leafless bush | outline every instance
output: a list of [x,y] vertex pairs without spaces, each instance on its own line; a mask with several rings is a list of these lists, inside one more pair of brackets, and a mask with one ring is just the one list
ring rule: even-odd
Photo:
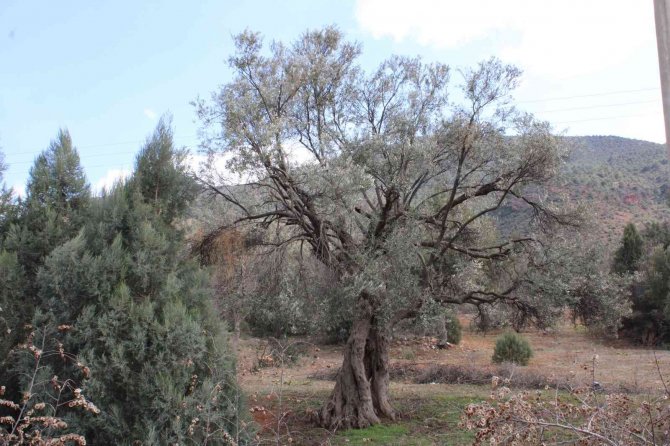
[[[87,400],[78,384],[71,379],[55,376],[45,377],[45,372],[48,371],[45,361],[52,357],[59,357],[64,362],[70,362],[79,370],[84,380],[90,376],[90,370],[72,355],[65,352],[61,343],[56,338],[52,339],[53,349],[47,349],[48,329],[31,331],[26,341],[9,354],[15,355],[17,361],[26,359],[18,356],[28,356],[33,364],[32,369],[25,376],[27,384],[18,392],[20,400],[4,399],[9,389],[0,385],[0,405],[9,415],[0,416],[0,442],[4,445],[59,446],[71,444],[86,445],[84,436],[74,433],[59,434],[69,427],[62,417],[64,408],[77,408],[95,414],[101,412],[92,402]],[[72,328],[67,325],[62,325],[57,328],[62,332]]]
[[[543,389],[547,386],[569,389],[570,383],[568,379],[561,379],[526,370],[522,370],[516,365],[506,363],[493,368],[484,368],[471,366],[453,365],[444,365],[436,364],[426,368],[421,367],[414,364],[396,363],[391,365],[389,372],[391,380],[425,384],[437,383],[444,384],[461,384],[486,385],[490,383],[493,377],[498,376],[514,379],[509,383],[513,387],[527,389]],[[310,379],[319,380],[334,381],[339,369],[322,369],[310,375]]]
[[[260,427],[272,435],[268,438],[256,437],[259,445],[266,444],[282,445],[291,444],[298,433],[292,427],[292,421],[295,421],[295,414],[285,406],[285,399],[284,392],[286,367],[296,363],[299,358],[305,354],[310,343],[303,341],[284,341],[271,337],[259,350],[257,367],[275,367],[279,369],[278,379],[275,386],[271,391],[267,398],[276,402],[272,410],[262,405],[254,405],[249,409],[253,413],[258,413],[258,418],[266,421]],[[306,414],[307,418],[312,419],[312,414]]]
[[283,367],[293,365],[302,357],[306,355],[308,343],[304,341],[296,341],[292,342],[284,341],[271,337],[267,341],[260,344],[256,351],[256,360],[255,369],[270,367]]
[[481,403],[468,405],[462,417],[461,426],[476,432],[474,445],[488,444],[503,445],[542,444],[618,445],[670,445],[670,394],[656,361],[665,390],[657,395],[643,398],[634,398],[624,394],[616,393],[604,395],[596,384],[563,392],[558,389],[540,391],[513,393],[509,387],[510,381],[494,376],[491,381],[493,391],[489,400]]
[[547,386],[563,388],[567,388],[569,385],[568,379],[559,379],[553,376],[548,376],[531,371],[521,370],[513,364],[503,364],[494,368],[486,368],[456,365],[435,365],[417,374],[414,381],[420,384],[432,383],[455,384],[465,384],[484,385],[490,383],[493,378],[497,376],[510,379],[510,386],[526,389],[542,389]]

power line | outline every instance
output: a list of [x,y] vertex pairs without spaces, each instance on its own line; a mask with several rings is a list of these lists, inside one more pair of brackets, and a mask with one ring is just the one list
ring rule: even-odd
[[642,92],[649,91],[657,91],[661,89],[657,87],[647,88],[632,90],[624,90],[607,92],[590,94],[572,96],[558,97],[539,99],[519,101],[516,101],[517,104],[526,103],[545,102],[563,100],[582,98],[590,97],[594,97],[614,95],[632,93]]
[[605,108],[622,106],[631,105],[643,104],[654,103],[658,103],[658,100],[650,100],[648,101],[643,101],[629,102],[613,104],[607,104],[592,106],[580,107],[561,109],[548,110],[544,111],[540,111],[536,112],[537,114],[569,111],[584,110],[588,109]]
[[[613,120],[636,117],[657,116],[659,115],[656,113],[649,113],[645,114],[626,115],[603,117],[564,121],[550,122],[555,125],[606,120]],[[589,107],[560,110],[553,110],[539,113],[543,113],[594,108],[609,107],[627,105],[645,103],[650,101],[643,101],[641,102],[636,102]],[[84,159],[105,156],[116,154],[120,155],[133,154],[137,151],[119,153],[113,152],[107,152],[82,156],[79,158]],[[35,161],[19,161],[21,162],[6,163],[8,169],[13,166],[20,165],[31,164]],[[121,165],[113,165],[103,164],[90,166],[86,166],[89,168],[106,167],[124,167],[128,165],[128,163]],[[87,148],[98,147],[103,145],[97,146],[86,146]],[[116,143],[112,145],[120,145]]]
[[575,120],[558,122],[553,122],[553,124],[561,124],[574,123],[594,121],[605,120],[613,120],[627,118],[635,117],[654,116],[660,116],[656,113],[649,113],[645,114],[627,115],[619,116],[615,116],[596,118],[579,120]]
[[[80,160],[88,159],[91,158],[95,158],[112,155],[129,155],[134,154],[138,151],[134,151],[130,152],[104,152],[88,155],[80,155]],[[21,165],[32,164],[36,161],[32,160],[28,160],[24,161],[20,161],[14,162],[8,164],[9,166],[16,165]]]
[[[661,90],[657,87],[639,89],[623,90],[571,96],[557,97],[520,101],[516,101],[517,104],[534,103],[566,100],[582,98],[607,96]],[[559,109],[550,110],[535,112],[535,114],[549,113],[614,107],[658,102],[654,100],[647,101],[637,101],[621,103]],[[77,150],[99,148],[120,146],[134,144],[141,144],[146,142],[146,139],[142,140],[124,141],[119,142],[81,146],[76,146]],[[650,114],[643,115],[640,114],[636,115],[632,115],[586,119],[555,122],[553,124],[562,124],[593,121],[621,119],[629,117],[650,116]],[[84,159],[114,155],[126,155],[136,153],[136,150],[131,152],[105,152],[87,155],[80,155],[80,159]],[[37,155],[43,152],[45,149],[36,149],[32,151],[15,152],[11,155]],[[7,167],[30,164],[34,163],[34,160],[27,160],[6,163]],[[180,140],[196,138],[199,135],[186,135],[173,138],[176,140]],[[87,166],[90,168],[103,166]]]
[[[644,114],[624,115],[584,119],[553,122],[550,121],[553,125],[587,122],[596,121],[613,120],[637,117],[658,116],[658,113],[648,113]],[[96,157],[106,156],[114,154],[123,155],[136,153],[136,151],[131,152],[121,152],[123,153],[107,152],[83,156],[79,158],[85,159]],[[87,166],[88,168],[107,167],[125,167],[129,165],[128,162],[124,164],[120,165],[98,164],[100,165]],[[7,167],[11,168],[12,166],[30,164],[34,163],[34,161],[22,161],[20,162],[6,163]],[[637,102],[618,104],[614,104],[592,107],[584,107],[587,108],[594,108],[625,105],[644,103],[648,101],[643,102]],[[557,111],[565,111],[563,110],[553,110],[550,112]],[[575,109],[565,109],[568,110],[578,110],[579,108]],[[90,148],[94,146],[86,146]]]
[[[136,154],[139,150],[132,150],[134,151],[118,152],[101,152],[93,154],[80,155],[80,160],[87,160],[91,158],[96,158],[113,155],[131,155]],[[18,161],[6,164],[10,167],[13,165],[21,165],[32,164],[36,161],[34,160],[26,160]]]
[[[120,142],[101,144],[82,146],[74,146],[79,152],[82,149],[96,148],[117,146],[133,144],[141,144],[146,142],[146,138],[145,140],[135,141],[130,141]],[[36,155],[41,153],[46,149],[35,149],[31,151],[17,152],[13,152],[12,155]],[[195,138],[199,135],[189,135],[185,136],[173,137],[174,140],[180,140],[188,138]]]
[[[558,97],[539,99],[515,101],[517,104],[555,101],[589,97],[595,97],[639,92],[652,91],[657,91],[661,88],[655,87],[638,89],[614,91],[581,95]],[[138,140],[82,146],[77,146],[77,150],[82,149],[108,147],[132,144],[140,144],[146,142],[146,138],[145,140]],[[41,153],[44,149],[36,149],[32,151],[20,152],[14,152],[13,155],[29,155]],[[200,135],[195,135],[191,135],[176,137],[174,139],[196,138]],[[640,102],[623,103],[622,105],[651,102],[656,102],[654,101],[644,101]],[[546,112],[577,110],[575,109],[571,109],[551,110]],[[620,104],[613,104],[611,105],[603,105],[606,106],[614,106]]]

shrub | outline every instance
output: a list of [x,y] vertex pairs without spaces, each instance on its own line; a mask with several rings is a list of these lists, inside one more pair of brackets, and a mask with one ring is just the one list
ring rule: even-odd
[[527,365],[529,360],[533,354],[531,347],[527,340],[521,336],[515,333],[506,333],[497,339],[492,359],[494,363],[511,362],[521,365]]
[[631,288],[632,280],[631,276],[621,276],[617,274],[610,274],[594,272],[589,272],[574,280],[570,289],[570,294],[575,301],[571,304],[572,317],[574,322],[581,321],[592,335],[599,337],[617,338],[623,319],[631,314]]
[[450,343],[455,344],[459,344],[462,338],[462,328],[459,320],[456,314],[452,312],[447,312],[445,316],[445,324],[447,332],[447,338]]
[[263,337],[271,336],[278,337],[293,335],[306,335],[309,330],[308,322],[310,320],[304,299],[294,290],[293,284],[285,285],[286,280],[279,285],[280,289],[275,294],[269,293],[256,296],[251,303],[251,311],[247,317],[247,321],[254,336]]
[[629,338],[647,345],[662,345],[670,343],[670,250],[660,245],[655,247],[644,263],[640,282],[632,286],[632,313],[623,320],[622,336]]

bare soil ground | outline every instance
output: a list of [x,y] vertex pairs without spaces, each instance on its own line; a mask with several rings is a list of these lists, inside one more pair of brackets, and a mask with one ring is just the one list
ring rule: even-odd
[[[395,339],[391,350],[392,370],[392,398],[400,416],[398,422],[363,430],[331,433],[314,427],[309,416],[328,395],[333,385],[332,379],[342,360],[342,346],[306,345],[297,362],[280,367],[271,366],[259,367],[259,359],[263,356],[265,340],[253,338],[241,340],[238,349],[238,374],[252,416],[258,425],[258,439],[263,444],[296,444],[313,445],[346,444],[420,445],[469,444],[473,436],[458,427],[460,413],[467,404],[484,399],[489,395],[489,387],[481,382],[492,374],[508,374],[521,385],[536,386],[540,383],[582,386],[597,381],[608,391],[646,394],[662,388],[659,369],[666,378],[670,377],[670,352],[629,347],[621,343],[601,343],[590,337],[581,329],[566,325],[553,332],[530,332],[524,334],[533,347],[534,356],[527,367],[501,367],[490,364],[496,337],[501,333],[478,334],[465,330],[460,344],[443,351],[435,347],[436,340],[429,338]],[[458,368],[459,373],[435,373],[441,369]],[[440,381],[446,375],[448,380],[456,376],[459,384]],[[305,340],[289,339],[288,343]],[[440,379],[431,382],[432,375]]]

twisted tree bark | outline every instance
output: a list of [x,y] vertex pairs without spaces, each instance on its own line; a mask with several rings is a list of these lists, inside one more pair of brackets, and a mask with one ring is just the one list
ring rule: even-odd
[[358,304],[358,314],[355,320],[345,349],[343,363],[337,375],[335,387],[329,399],[318,414],[318,421],[321,426],[328,429],[364,428],[379,423],[382,418],[395,419],[395,413],[390,403],[388,394],[389,380],[389,365],[388,336],[387,331],[376,319],[371,294],[362,291]]

